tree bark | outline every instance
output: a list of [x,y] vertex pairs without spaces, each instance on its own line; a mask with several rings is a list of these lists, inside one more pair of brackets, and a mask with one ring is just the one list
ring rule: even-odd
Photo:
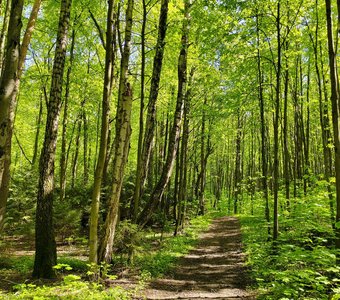
[[67,70],[66,81],[65,91],[64,104],[63,118],[62,131],[62,143],[61,147],[60,170],[60,200],[61,202],[65,199],[66,181],[67,162],[66,157],[67,132],[68,118],[68,105],[69,99],[70,83],[70,79],[74,57],[75,34],[75,30],[73,28],[72,33],[72,37],[71,48],[70,53],[69,66]]
[[58,129],[59,117],[61,106],[62,86],[67,44],[67,38],[70,16],[71,4],[72,0],[62,0],[61,5],[54,62],[53,65],[51,85],[46,124],[44,142],[40,159],[38,193],[36,215],[36,230],[35,241],[36,247],[33,276],[37,278],[51,278],[55,276],[55,272],[52,267],[56,264],[56,246],[54,234],[53,213],[54,174],[54,168]]
[[43,99],[42,90],[41,92],[39,104],[39,111],[36,124],[36,131],[34,145],[32,161],[32,167],[34,168],[36,164],[38,152],[39,140],[41,125],[42,121],[43,105]]
[[238,112],[237,121],[237,129],[236,140],[235,145],[236,143],[235,163],[234,184],[234,214],[238,214],[238,205],[239,197],[241,193],[241,183],[242,177],[241,179],[242,174],[241,155],[242,155],[241,151],[241,147],[243,136],[243,128],[241,112]]
[[257,58],[258,78],[259,84],[258,93],[260,110],[261,130],[261,145],[262,179],[262,185],[263,193],[265,201],[265,218],[267,222],[267,226],[268,238],[270,235],[270,224],[269,226],[270,220],[269,202],[268,189],[268,157],[266,133],[265,105],[264,101],[263,90],[263,78],[261,57],[260,48],[260,38],[259,17],[258,13],[256,18],[257,26]]
[[134,196],[132,203],[132,220],[136,221],[137,216],[139,208],[139,204],[140,192],[141,188],[140,175],[142,160],[143,139],[144,129],[144,111],[145,89],[145,71],[146,57],[145,53],[146,49],[145,42],[145,34],[147,18],[147,8],[146,1],[144,0],[142,1],[143,9],[143,17],[141,33],[141,86],[140,105],[139,128],[138,144],[137,159],[137,163],[136,178]]
[[[290,157],[288,141],[288,104],[289,82],[289,65],[288,58],[286,55],[285,60],[285,66],[284,89],[284,96],[283,129],[283,153],[284,173],[285,191],[285,195],[287,210],[290,206],[290,171],[289,173],[290,165]],[[286,40],[285,47],[285,51],[289,51],[289,44]]]
[[[329,146],[332,142],[330,130],[331,127],[330,124],[328,106],[328,96],[326,86],[323,82],[325,82],[324,74],[324,70],[322,59],[321,61],[321,65],[319,68],[319,53],[318,47],[320,49],[320,55],[322,58],[322,52],[321,43],[319,47],[319,21],[318,4],[318,0],[317,0],[315,4],[316,23],[315,30],[315,38],[310,32],[310,39],[312,43],[314,55],[315,63],[315,68],[317,79],[318,88],[319,108],[319,113],[321,129],[322,137],[323,156],[324,166],[323,170],[326,182],[327,182],[327,187],[329,202],[331,223],[335,224],[334,199],[331,189],[330,177],[332,176],[332,152]],[[323,98],[323,90],[324,92],[324,101]]]
[[[337,205],[336,214],[336,223],[340,221],[340,128],[339,119],[340,109],[339,92],[338,79],[336,58],[337,54],[334,47],[332,24],[331,0],[325,0],[326,6],[327,31],[328,43],[328,51],[330,72],[331,92],[332,113],[334,146],[335,162],[336,191],[336,201]],[[336,248],[340,250],[340,227],[335,226],[336,242]],[[339,255],[337,255],[337,262],[340,261]],[[340,8],[339,0],[337,2],[339,10]],[[340,19],[340,14],[338,16]]]
[[[178,61],[178,89],[176,107],[174,117],[174,121],[169,139],[169,143],[166,161],[160,178],[152,193],[148,203],[141,213],[138,218],[138,224],[144,227],[150,219],[153,213],[160,201],[168,183],[172,173],[177,152],[182,120],[183,116],[184,100],[187,78],[187,64],[188,40],[190,24],[190,18],[189,11],[191,4],[191,0],[184,0],[185,5],[184,14],[185,15],[183,25],[181,43],[181,49]],[[146,129],[145,141],[148,141],[147,134],[151,133]],[[148,115],[148,119],[152,117],[152,114]],[[145,143],[146,147],[147,143]]]
[[[163,62],[163,58],[165,45],[165,40],[167,28],[167,21],[169,0],[162,0],[158,28],[158,36],[153,64],[153,70],[149,98],[148,108],[143,144],[137,166],[137,170],[135,188],[133,202],[134,211],[133,214],[133,219],[136,221],[139,210],[139,203],[142,196],[146,177],[148,171],[153,141],[155,133],[156,119],[156,104],[158,96],[160,79]],[[141,139],[141,133],[139,137]]]
[[189,132],[190,134],[189,127],[189,115],[190,111],[191,89],[193,76],[194,72],[194,68],[192,68],[190,74],[187,91],[185,96],[184,109],[183,133],[182,137],[181,148],[179,170],[180,168],[179,177],[179,181],[178,204],[178,212],[176,220],[176,225],[174,235],[176,235],[180,229],[180,227],[183,228],[184,224],[185,215],[187,199],[187,192],[188,170],[188,150]]
[[29,19],[26,28],[20,50],[20,57],[19,61],[18,70],[19,77],[20,79],[23,71],[23,69],[27,53],[31,39],[33,31],[34,31],[36,22],[40,8],[42,0],[35,0],[33,4]]
[[273,229],[273,239],[277,241],[279,231],[278,214],[278,201],[279,179],[279,135],[278,128],[279,130],[280,107],[280,97],[281,73],[281,33],[280,29],[281,25],[280,6],[280,0],[279,0],[277,4],[277,14],[276,18],[277,36],[277,43],[278,47],[277,52],[276,80],[276,97],[275,101],[274,124],[274,147],[273,151],[274,153],[273,176],[273,183],[274,205],[274,211],[273,222],[274,220]]
[[125,166],[127,162],[129,150],[131,131],[132,90],[128,81],[128,70],[131,46],[130,47],[132,32],[132,20],[134,4],[134,0],[129,0],[126,12],[126,22],[124,47],[121,62],[118,101],[116,119],[116,133],[114,141],[114,151],[112,185],[109,206],[104,227],[104,235],[100,246],[99,255],[100,261],[111,262],[116,225],[118,220],[119,203],[123,181]]
[[13,1],[11,8],[11,12],[9,20],[7,38],[6,55],[3,68],[3,75],[1,76],[0,89],[0,234],[3,228],[6,206],[8,196],[10,176],[9,171],[11,160],[11,138],[13,129],[14,111],[13,101],[17,96],[19,85],[18,87],[19,79],[18,69],[20,50],[20,36],[22,25],[21,16],[22,18],[23,0],[19,0],[17,1]]
[[114,75],[113,69],[115,60],[113,48],[114,24],[115,15],[114,10],[114,0],[108,0],[107,26],[106,33],[106,42],[105,71],[102,104],[102,117],[100,141],[99,152],[96,166],[93,191],[92,194],[91,213],[90,218],[89,241],[90,250],[89,261],[96,264],[98,263],[98,218],[100,203],[100,199],[101,187],[103,179],[103,173],[107,152],[109,125],[109,119],[110,105],[112,93],[112,78]]
[[7,0],[6,3],[4,18],[3,24],[0,35],[0,73],[2,77],[4,66],[4,58],[6,54],[6,49],[5,49],[7,34],[9,23],[11,11],[11,8],[12,0]]
[[78,116],[77,120],[78,120],[76,137],[75,144],[75,151],[73,155],[72,165],[71,184],[71,188],[74,189],[75,185],[75,181],[77,176],[78,158],[79,154],[81,130],[82,121],[82,117],[80,116]]
[[88,172],[89,168],[89,164],[88,157],[89,159],[90,155],[88,155],[88,123],[85,109],[84,106],[82,110],[83,130],[83,156],[84,160],[83,169],[83,182],[85,187],[87,186],[89,177],[89,173]]

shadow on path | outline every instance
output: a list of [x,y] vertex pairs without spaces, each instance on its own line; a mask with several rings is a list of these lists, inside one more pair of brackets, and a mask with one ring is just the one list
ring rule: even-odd
[[248,300],[256,298],[245,289],[250,283],[249,275],[247,269],[244,265],[244,255],[242,251],[240,224],[238,219],[234,217],[223,217],[214,220],[208,230],[200,235],[200,240],[197,247],[179,261],[177,266],[168,278],[160,279],[150,283],[149,287],[145,291],[145,299],[246,299]]

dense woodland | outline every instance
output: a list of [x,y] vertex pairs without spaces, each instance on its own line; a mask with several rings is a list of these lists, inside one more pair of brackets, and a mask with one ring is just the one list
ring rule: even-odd
[[[161,238],[184,235],[196,219],[212,218],[212,214],[238,215],[242,224],[245,249],[257,293],[261,299],[330,299],[340,299],[340,95],[337,62],[339,41],[340,3],[329,0],[179,0],[62,0],[58,1],[26,0],[0,0],[0,250],[0,267],[6,270],[6,260],[12,258],[5,250],[12,239],[35,240],[35,254],[25,274],[26,278],[45,279],[58,277],[64,265],[60,264],[56,246],[66,243],[85,247],[91,269],[89,281],[103,273],[92,266],[107,266],[115,274],[115,261],[124,254],[127,266],[137,264],[144,251],[146,231],[161,232]],[[23,296],[29,287],[20,288]]]

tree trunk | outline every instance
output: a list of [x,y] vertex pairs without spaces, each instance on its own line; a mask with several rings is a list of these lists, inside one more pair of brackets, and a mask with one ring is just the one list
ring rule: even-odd
[[[134,211],[133,214],[133,219],[136,220],[138,215],[140,198],[142,197],[145,180],[148,171],[153,141],[155,133],[156,119],[156,104],[158,96],[160,79],[163,62],[163,57],[165,45],[165,40],[167,28],[167,21],[169,0],[162,0],[158,28],[158,36],[153,64],[153,70],[149,98],[147,118],[146,120],[143,144],[137,166],[137,170],[135,188],[133,202]],[[141,133],[139,137],[141,139]]]
[[42,0],[35,0],[33,5],[32,8],[23,39],[20,50],[20,56],[18,68],[19,72],[19,78],[21,78],[26,57],[29,46],[31,40],[32,34],[33,33],[40,8]]
[[33,169],[35,167],[38,153],[39,140],[41,123],[42,123],[43,104],[43,96],[41,91],[41,93],[39,103],[39,111],[36,124],[36,131],[34,145],[32,161],[32,165]]
[[136,221],[137,216],[139,208],[139,201],[141,188],[140,175],[142,160],[143,139],[144,129],[144,111],[145,89],[145,70],[146,58],[145,53],[146,49],[145,42],[145,34],[147,18],[147,8],[146,1],[144,0],[142,1],[143,7],[143,17],[141,33],[141,87],[140,104],[139,127],[138,145],[137,158],[137,163],[136,178],[134,196],[132,203],[132,220]]
[[258,74],[259,88],[258,93],[260,110],[261,130],[261,151],[262,173],[262,185],[263,193],[265,201],[265,218],[267,222],[268,232],[268,236],[270,236],[270,224],[269,226],[270,218],[269,204],[268,187],[268,163],[267,158],[268,160],[267,149],[266,128],[266,124],[265,113],[264,106],[265,108],[263,93],[263,79],[261,59],[260,46],[260,38],[259,17],[258,13],[256,18],[257,26],[257,44],[258,48],[257,53],[257,60]]
[[76,137],[75,144],[75,151],[73,156],[72,165],[71,183],[71,187],[73,190],[75,186],[75,182],[77,175],[78,158],[79,154],[81,130],[82,120],[81,116],[78,116],[77,120],[78,120]]
[[[327,187],[329,202],[331,223],[332,223],[334,228],[335,219],[334,204],[334,199],[331,188],[330,178],[332,175],[332,152],[329,146],[332,142],[330,130],[331,129],[329,117],[328,104],[328,95],[327,91],[326,84],[321,84],[325,82],[324,73],[324,65],[321,59],[321,71],[318,64],[319,60],[319,49],[321,58],[322,56],[322,46],[318,47],[319,43],[318,38],[319,40],[319,23],[318,4],[318,0],[317,0],[315,4],[316,23],[315,30],[315,39],[310,32],[310,37],[313,47],[314,56],[315,60],[315,67],[317,78],[318,89],[319,107],[319,113],[321,129],[322,136],[323,156],[324,166],[323,170],[326,182],[327,182]],[[322,95],[324,90],[324,101]]]
[[185,96],[184,109],[183,133],[182,137],[180,158],[180,162],[179,169],[180,167],[179,181],[178,204],[178,212],[176,222],[176,226],[174,235],[176,235],[180,229],[180,227],[183,228],[184,224],[186,207],[187,199],[187,195],[188,161],[188,152],[189,130],[189,117],[190,109],[191,91],[192,81],[194,70],[192,67],[190,74],[187,91]]
[[[178,197],[179,189],[180,165],[180,156],[177,155],[176,159],[175,174],[174,182],[173,199],[173,216],[176,223],[177,224],[179,217],[179,204]],[[177,226],[175,229],[174,235],[176,235]]]
[[[183,24],[181,44],[181,49],[178,61],[178,90],[176,107],[174,117],[174,122],[170,133],[168,151],[166,161],[160,178],[155,188],[152,193],[149,201],[144,209],[138,218],[138,223],[144,226],[148,222],[161,199],[171,176],[177,152],[183,114],[185,90],[186,90],[187,72],[187,63],[188,39],[190,24],[189,10],[191,5],[191,0],[184,0],[185,6],[184,13],[185,15]],[[148,141],[147,135],[152,132],[146,129],[145,141]],[[151,118],[153,114],[149,115],[147,116]],[[149,124],[148,120],[146,124]],[[147,143],[145,143],[146,147]]]
[[54,234],[53,215],[54,172],[55,155],[56,149],[59,117],[61,106],[62,86],[67,44],[67,38],[70,16],[71,4],[72,0],[62,0],[60,13],[56,47],[52,75],[50,94],[47,117],[44,142],[40,159],[38,193],[36,215],[36,234],[35,241],[36,247],[33,276],[37,278],[50,278],[55,276],[55,272],[52,267],[56,264],[56,246]]
[[111,262],[116,225],[118,220],[119,203],[123,181],[125,166],[128,158],[131,130],[132,91],[128,79],[128,70],[130,54],[130,47],[132,31],[132,19],[134,3],[134,0],[129,0],[126,12],[126,16],[125,39],[121,62],[119,89],[117,109],[116,120],[116,129],[114,143],[114,155],[113,166],[112,185],[109,206],[104,227],[104,236],[101,242],[99,255],[100,261]]
[[20,47],[20,36],[22,25],[21,19],[23,7],[23,0],[22,0],[12,2],[11,12],[9,21],[7,38],[6,55],[3,68],[3,76],[1,77],[0,88],[0,234],[3,228],[6,206],[8,196],[10,176],[9,171],[11,159],[11,139],[13,128],[14,113],[15,112],[13,103],[17,96],[19,85],[18,75],[18,70]]
[[276,71],[276,97],[275,101],[274,124],[274,154],[273,177],[273,183],[274,205],[274,214],[273,218],[274,222],[273,229],[273,238],[275,241],[278,237],[279,228],[278,217],[278,201],[279,179],[279,135],[278,128],[279,130],[280,107],[280,100],[281,68],[281,34],[280,29],[281,25],[280,8],[280,0],[279,0],[277,4],[277,15],[276,20],[278,53]]
[[242,117],[240,112],[238,112],[237,121],[237,129],[236,140],[235,145],[236,143],[235,164],[234,185],[234,214],[238,214],[238,205],[239,197],[241,193],[242,168],[241,163],[241,147],[243,135],[243,130]]
[[83,153],[84,151],[83,156],[84,160],[83,169],[83,179],[84,187],[86,187],[88,183],[89,176],[88,169],[89,171],[89,166],[88,157],[89,159],[90,155],[88,155],[88,125],[86,113],[85,109],[84,107],[82,111],[83,129]]
[[[288,135],[288,103],[289,81],[289,68],[288,57],[286,56],[285,60],[286,60],[285,64],[284,91],[284,99],[283,132],[283,148],[284,170],[285,193],[285,196],[287,209],[289,209],[290,205],[290,171],[289,173],[290,165],[290,158],[288,140],[289,140]],[[288,51],[289,49],[289,45],[288,41],[286,41],[285,46],[285,50]]]
[[[337,205],[336,214],[336,222],[340,222],[340,135],[339,112],[340,106],[337,67],[336,58],[337,54],[334,47],[332,25],[331,0],[325,0],[326,6],[327,29],[328,45],[328,51],[330,71],[331,93],[332,112],[333,126],[334,146],[335,154],[335,166],[336,188],[336,201]],[[340,250],[340,227],[335,226],[336,240],[336,248]],[[339,10],[340,8],[339,0],[337,2]],[[337,261],[340,261],[339,255],[337,255]],[[340,17],[340,14],[337,16]]]
[[100,141],[99,152],[96,167],[92,197],[90,221],[89,236],[89,248],[90,246],[89,262],[97,264],[98,262],[98,219],[100,203],[100,199],[101,187],[103,179],[103,173],[107,152],[109,125],[109,120],[110,104],[112,92],[112,78],[114,74],[113,70],[115,57],[113,49],[114,23],[115,16],[114,9],[114,0],[108,0],[107,26],[106,33],[106,42],[105,71],[103,92],[102,105],[102,118]]
[[75,35],[75,31],[73,28],[72,33],[72,38],[70,54],[69,66],[67,71],[66,80],[65,92],[64,103],[63,120],[62,129],[62,143],[61,147],[60,170],[60,200],[61,202],[65,199],[66,179],[67,164],[66,155],[67,132],[68,114],[68,106],[70,86],[70,75],[71,75],[74,56]]
[[6,54],[6,49],[5,49],[7,34],[9,23],[11,11],[11,5],[12,0],[7,0],[6,3],[4,18],[3,24],[0,35],[0,75],[2,76],[4,69],[4,65],[3,67],[4,62],[4,58]]
[[308,64],[307,85],[306,97],[307,103],[307,111],[306,126],[306,130],[304,134],[304,140],[303,138],[304,144],[304,157],[305,161],[304,170],[304,194],[306,197],[307,193],[307,189],[309,185],[310,165],[309,155],[310,149],[310,83],[311,79],[310,68],[310,63]]

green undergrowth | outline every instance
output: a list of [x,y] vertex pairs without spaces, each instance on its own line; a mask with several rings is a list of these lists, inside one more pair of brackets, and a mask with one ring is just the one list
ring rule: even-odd
[[[254,281],[256,281],[259,294],[258,299],[286,300],[291,299],[330,299],[335,300],[340,298],[340,266],[336,266],[336,253],[334,245],[334,234],[330,222],[327,198],[321,194],[315,193],[315,195],[297,198],[291,201],[289,209],[281,208],[279,219],[280,234],[276,244],[268,236],[268,226],[259,210],[252,216],[241,215],[243,238],[247,254],[248,263],[251,268]],[[282,198],[280,203],[285,203]]]
[[116,287],[107,289],[101,284],[81,280],[81,276],[71,274],[63,277],[63,282],[54,286],[38,286],[34,284],[20,284],[13,287],[17,290],[15,293],[7,294],[0,294],[0,299],[8,300],[17,299],[31,299],[35,300],[56,299],[123,299],[121,300],[131,299],[131,293],[118,286]]
[[134,247],[134,256],[131,262],[127,256],[117,255],[114,258],[114,264],[119,265],[124,265],[137,271],[140,275],[142,274],[151,278],[156,278],[160,277],[171,270],[178,258],[188,253],[197,243],[199,233],[208,228],[212,218],[212,214],[207,214],[207,215],[194,218],[190,222],[178,236],[173,236],[173,226],[168,226],[160,232],[147,231],[142,233],[142,240],[138,242],[134,242],[138,245]]
[[[0,256],[0,270],[3,274],[6,270],[18,273],[18,274],[23,275],[29,276],[32,271],[34,262],[34,256],[26,256],[8,257]],[[59,257],[58,260],[58,264],[65,264],[71,266],[72,270],[78,273],[86,272],[88,268],[87,263],[81,260],[73,258],[65,257]]]
[[[213,215],[208,213],[207,215],[194,218],[190,222],[179,235],[173,237],[173,226],[166,227],[162,232],[140,231],[129,224],[121,224],[121,228],[117,232],[117,247],[125,248],[120,250],[121,254],[116,254],[113,260],[113,265],[94,266],[73,257],[59,257],[56,269],[59,280],[47,282],[33,281],[29,278],[33,267],[33,256],[0,257],[0,272],[10,271],[17,274],[22,283],[13,284],[11,293],[0,292],[0,299],[32,299],[36,300],[45,299],[132,299],[144,286],[145,282],[153,278],[160,277],[171,270],[178,258],[186,254],[197,242],[199,233],[208,228]],[[119,286],[107,288],[105,279],[116,280],[115,272],[119,269],[117,265],[123,265],[137,275],[138,281],[136,287],[128,291]],[[133,261],[128,255],[123,255],[133,248],[135,253]],[[100,273],[102,278],[97,278]],[[93,280],[94,274],[97,279]]]

